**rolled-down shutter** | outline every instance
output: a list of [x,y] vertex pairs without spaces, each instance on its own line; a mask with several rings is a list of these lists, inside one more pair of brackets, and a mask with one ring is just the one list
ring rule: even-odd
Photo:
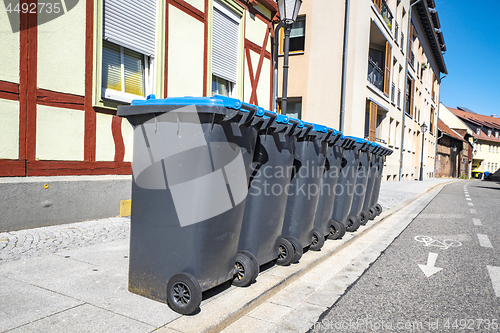
[[227,80],[234,83],[237,81],[238,63],[239,29],[239,23],[240,19],[234,14],[216,2],[214,2],[213,15],[213,39],[212,62],[212,73],[216,76]]
[[154,56],[155,52],[156,18],[156,0],[136,0],[132,1],[114,0],[104,0],[104,16],[103,35],[104,39],[108,41],[149,56]]
[[378,108],[376,103],[370,101],[370,105],[369,124],[369,136],[368,140],[372,141],[373,143],[376,139],[376,134],[377,110]]
[[389,42],[386,41],[385,56],[385,63],[384,84],[384,89],[383,91],[385,95],[389,96],[390,90],[390,78],[391,74],[392,58],[392,47]]

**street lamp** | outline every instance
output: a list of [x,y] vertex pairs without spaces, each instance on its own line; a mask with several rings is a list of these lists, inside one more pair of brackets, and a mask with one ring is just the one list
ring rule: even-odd
[[276,0],[278,7],[280,18],[284,25],[285,34],[284,49],[283,81],[282,103],[281,108],[283,114],[286,114],[287,110],[287,89],[288,79],[289,57],[289,46],[290,36],[292,25],[295,22],[303,0]]
[[428,127],[424,122],[421,126],[422,140],[421,157],[420,176],[419,180],[422,181],[424,180],[424,174],[423,176],[424,170],[423,162],[424,160],[424,135],[428,128]]

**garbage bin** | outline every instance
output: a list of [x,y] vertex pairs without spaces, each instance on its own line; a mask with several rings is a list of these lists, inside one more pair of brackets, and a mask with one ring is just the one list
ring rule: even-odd
[[178,98],[156,99],[152,96],[145,101],[133,101],[131,105],[118,107],[118,115],[127,118],[134,128],[134,151],[132,169],[133,176],[129,266],[129,290],[134,293],[169,304],[174,311],[184,314],[193,313],[199,306],[203,291],[236,278],[240,273],[236,265],[238,244],[248,187],[249,177],[257,135],[257,128],[262,128],[262,123],[273,119],[263,119],[264,111],[235,99],[218,96],[207,98]]
[[369,218],[373,219],[377,216],[381,214],[383,210],[382,206],[378,202],[379,196],[382,179],[383,171],[384,164],[387,156],[393,153],[393,150],[388,148],[382,147],[382,149],[378,151],[377,156],[377,161],[378,169],[377,176],[374,187],[371,200],[371,207],[375,207],[376,214]]
[[376,216],[376,208],[371,206],[373,192],[376,181],[379,176],[381,177],[378,172],[378,167],[377,160],[378,162],[379,152],[384,148],[376,143],[372,142],[370,147],[371,153],[369,157],[369,171],[364,200],[362,208],[360,215],[360,219],[361,225],[366,225],[371,216]]
[[359,167],[360,150],[365,144],[364,140],[352,137],[345,137],[343,145],[343,153],[341,167],[338,182],[335,191],[334,207],[332,215],[332,220],[338,223],[342,229],[331,237],[335,239],[342,237],[345,232],[347,225],[347,219],[350,212],[353,199],[355,186]]
[[328,145],[327,140],[331,133],[327,127],[315,124],[306,123],[304,132],[297,140],[293,169],[290,184],[287,193],[288,197],[286,207],[282,233],[282,237],[286,238],[293,244],[295,251],[295,255],[291,262],[297,262],[302,255],[303,248],[313,244],[315,249],[319,249],[324,243],[324,238],[320,231],[314,228],[314,220],[320,192],[321,184]]
[[257,262],[255,276],[257,276],[259,266],[277,259],[277,265],[288,265],[294,257],[294,250],[292,244],[286,239],[281,237],[287,199],[285,189],[289,186],[296,148],[297,136],[303,132],[304,122],[278,114],[276,120],[266,127],[261,129],[257,138],[253,162],[253,166],[240,237],[238,251],[254,257]]
[[353,198],[349,215],[348,214],[347,220],[346,231],[353,232],[357,230],[361,224],[362,219],[361,212],[365,197],[369,173],[370,154],[374,147],[370,141],[359,138],[356,138],[356,143],[359,147],[359,164],[353,194]]
[[478,179],[482,179],[483,177],[483,172],[479,171],[473,171],[472,173],[472,177]]
[[324,171],[321,186],[320,197],[318,202],[314,224],[317,229],[326,237],[331,237],[340,231],[341,227],[332,220],[332,216],[334,208],[335,195],[335,191],[338,183],[340,171],[341,170],[345,138],[342,133],[334,130],[328,140],[328,145]]

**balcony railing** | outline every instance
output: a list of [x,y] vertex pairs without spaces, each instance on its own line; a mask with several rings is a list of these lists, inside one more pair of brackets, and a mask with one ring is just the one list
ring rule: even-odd
[[386,1],[384,0],[382,0],[381,13],[390,30],[392,30],[393,15],[388,6]]
[[394,103],[395,103],[395,85],[393,81],[391,89],[391,102]]
[[375,86],[380,90],[383,91],[384,77],[384,72],[379,67],[373,60],[369,59],[368,70],[368,74],[367,78],[369,82]]

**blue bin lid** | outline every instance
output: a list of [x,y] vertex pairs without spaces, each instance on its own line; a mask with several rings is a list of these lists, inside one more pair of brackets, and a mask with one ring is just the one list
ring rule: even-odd
[[278,123],[284,124],[288,124],[290,118],[288,116],[280,114],[278,114],[276,120],[274,120]]
[[318,131],[316,132],[327,133],[328,131],[328,127],[325,126],[312,123],[313,127],[313,130]]
[[289,118],[289,120],[293,120],[297,122],[298,122],[298,123],[297,127],[299,128],[303,128],[305,126],[305,122],[301,120],[294,118]]
[[348,136],[348,138],[355,140],[356,143],[365,144],[366,142],[370,142],[364,139],[352,136]]
[[154,95],[149,95],[146,100],[133,100],[131,103],[132,106],[145,105],[182,105],[186,106],[191,105],[214,106],[224,107],[231,108],[239,110],[242,106],[242,102],[238,99],[217,95],[210,97],[193,97],[189,96],[183,97],[170,97],[162,99],[156,99]]

